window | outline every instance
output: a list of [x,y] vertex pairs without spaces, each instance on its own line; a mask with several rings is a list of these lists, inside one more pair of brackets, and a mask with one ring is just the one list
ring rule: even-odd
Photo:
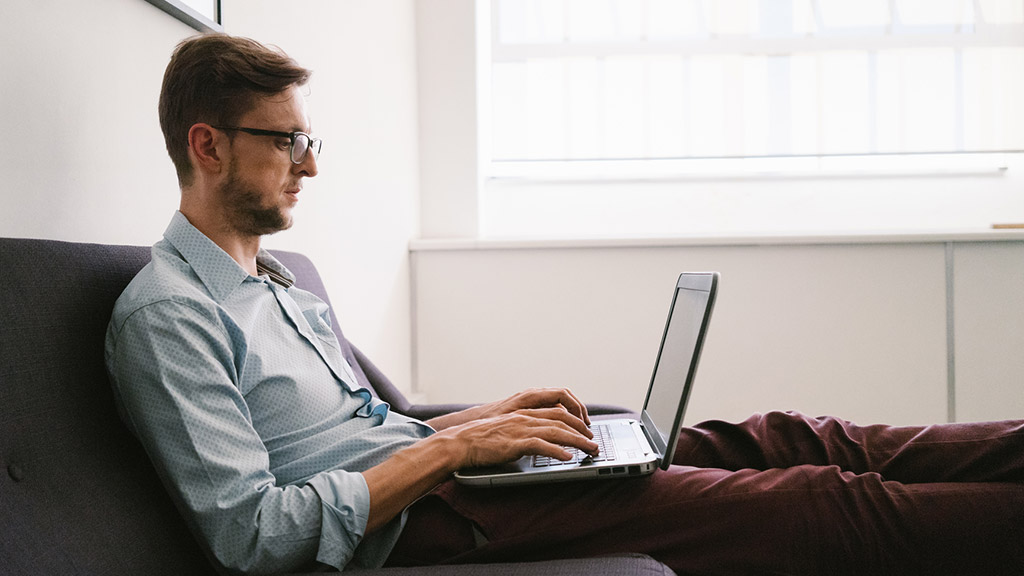
[[1024,150],[1024,0],[491,0],[489,42],[483,42],[491,66],[483,172],[489,178],[522,175],[655,175],[700,170],[732,172],[741,158],[745,165],[819,169],[831,160],[883,166],[896,155],[901,165],[923,156],[944,166],[969,154]]

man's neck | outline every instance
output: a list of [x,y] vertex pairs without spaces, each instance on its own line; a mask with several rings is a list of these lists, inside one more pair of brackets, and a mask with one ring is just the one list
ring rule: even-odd
[[248,273],[253,276],[257,276],[256,257],[260,248],[261,236],[243,235],[225,225],[224,221],[213,218],[205,219],[202,212],[196,213],[182,206],[181,211],[191,224],[228,254]]
[[256,257],[260,248],[260,236],[244,238],[235,235],[225,234],[218,237],[213,237],[205,231],[202,232],[206,235],[220,247],[252,276],[258,276],[256,261]]

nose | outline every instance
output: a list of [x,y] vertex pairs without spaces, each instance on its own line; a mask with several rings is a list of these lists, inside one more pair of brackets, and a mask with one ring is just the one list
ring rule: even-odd
[[313,152],[310,149],[305,155],[301,163],[297,164],[293,164],[293,168],[296,173],[304,175],[306,177],[313,177],[317,175],[318,171],[317,161]]

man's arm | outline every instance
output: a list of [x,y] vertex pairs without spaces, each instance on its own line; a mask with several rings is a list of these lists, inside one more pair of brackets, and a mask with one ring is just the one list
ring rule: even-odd
[[[513,461],[525,455],[543,455],[565,460],[571,457],[562,447],[567,446],[595,454],[598,447],[584,420],[560,405],[552,408],[525,408],[488,418],[472,420],[455,424],[397,453],[387,460],[363,473],[370,493],[370,513],[367,525],[368,533],[385,524],[460,468],[490,465]],[[551,391],[529,391],[492,405],[489,409],[462,414],[459,420],[471,417],[475,413],[499,412],[537,397],[549,399],[558,395]]]

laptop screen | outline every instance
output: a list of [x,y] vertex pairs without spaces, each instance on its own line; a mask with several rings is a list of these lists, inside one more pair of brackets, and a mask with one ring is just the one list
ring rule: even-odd
[[[655,447],[665,455],[673,451],[684,411],[689,398],[707,326],[713,305],[717,287],[718,273],[684,273],[679,278],[651,383],[642,413],[645,426],[653,437]],[[665,462],[672,460],[670,454]]]

